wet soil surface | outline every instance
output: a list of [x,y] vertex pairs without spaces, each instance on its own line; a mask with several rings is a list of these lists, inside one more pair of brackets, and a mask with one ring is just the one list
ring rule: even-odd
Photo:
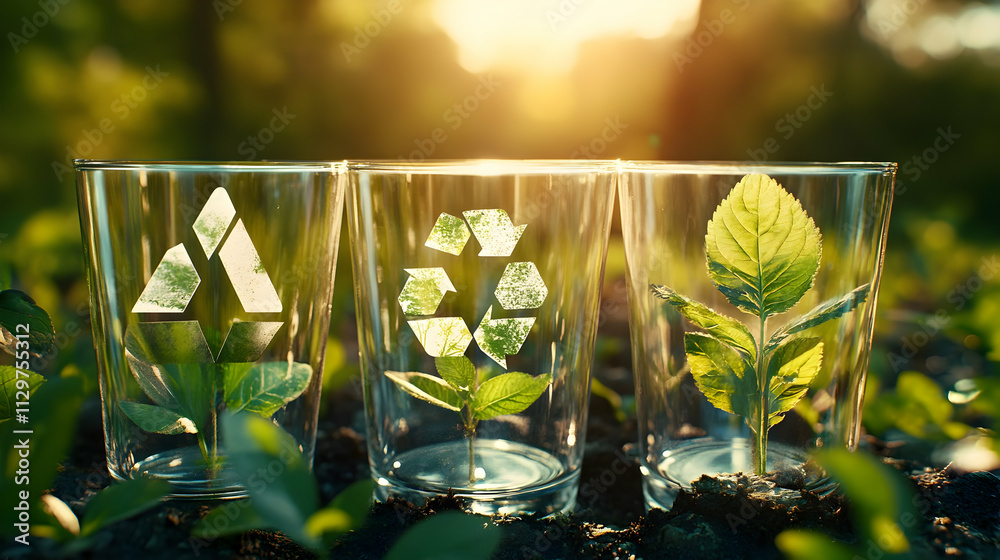
[[[494,559],[731,558],[761,559],[782,557],[774,543],[776,535],[789,528],[815,529],[865,551],[852,526],[851,503],[836,493],[823,497],[795,488],[795,483],[776,482],[788,499],[775,501],[773,488],[766,494],[758,491],[764,482],[753,477],[703,478],[692,492],[681,494],[670,511],[656,510],[644,513],[639,468],[634,458],[635,420],[617,421],[613,409],[603,399],[593,398],[578,505],[573,514],[540,519],[497,516],[491,521],[502,528],[502,541]],[[51,541],[34,537],[30,548],[5,542],[0,553],[3,558],[193,559],[198,558],[311,558],[315,557],[278,533],[256,531],[209,541],[192,537],[190,528],[216,504],[171,500],[144,514],[103,529],[82,551],[68,551]],[[988,473],[959,474],[895,461],[888,461],[909,476],[915,493],[927,504],[917,521],[911,552],[914,557],[1000,558],[1000,480]],[[324,504],[352,482],[368,476],[358,394],[349,388],[328,401],[338,405],[325,413],[318,438],[315,470]],[[443,496],[421,507],[398,501],[375,505],[365,525],[340,539],[331,551],[332,558],[381,559],[407,528],[438,511],[462,509],[461,501]],[[64,465],[52,490],[80,516],[89,499],[110,482],[104,462],[99,403],[88,401],[81,416],[74,452]]]

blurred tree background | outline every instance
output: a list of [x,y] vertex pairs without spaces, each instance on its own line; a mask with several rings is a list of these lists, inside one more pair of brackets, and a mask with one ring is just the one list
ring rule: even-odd
[[[865,414],[866,429],[883,440],[906,442],[913,454],[969,469],[998,469],[994,419],[1000,416],[1000,320],[1000,241],[994,215],[1000,199],[996,177],[986,166],[1000,147],[1000,4],[947,0],[320,0],[7,0],[0,7],[5,44],[0,49],[0,272],[52,314],[57,335],[54,351],[33,365],[46,376],[78,372],[97,387],[71,159],[255,159],[594,158],[771,161],[896,161],[900,163]],[[347,251],[341,251],[329,373],[340,379],[351,372],[353,309]],[[623,297],[615,286],[624,271],[620,241],[614,241],[608,258],[607,297]],[[623,306],[610,313],[603,341],[627,337]],[[625,353],[628,344],[604,345]]]

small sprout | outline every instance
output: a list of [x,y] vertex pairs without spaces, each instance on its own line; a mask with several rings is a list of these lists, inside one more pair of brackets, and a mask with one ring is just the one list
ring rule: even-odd
[[404,372],[386,371],[385,375],[401,389],[412,396],[439,407],[458,412],[462,419],[469,444],[469,485],[475,484],[481,477],[476,474],[483,471],[475,468],[473,440],[478,422],[499,416],[520,413],[536,401],[551,383],[552,379],[550,374],[534,376],[519,372],[509,372],[479,382],[479,373],[471,361],[465,356],[435,358],[435,364],[440,377],[418,372]]

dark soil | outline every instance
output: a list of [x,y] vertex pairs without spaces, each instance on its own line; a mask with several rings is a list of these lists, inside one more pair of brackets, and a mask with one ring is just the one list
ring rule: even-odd
[[[784,505],[755,491],[762,481],[744,477],[701,480],[692,493],[681,493],[671,511],[654,510],[643,515],[641,476],[632,454],[637,431],[634,420],[619,423],[607,401],[594,397],[577,509],[572,515],[544,519],[497,517],[492,521],[502,529],[502,542],[495,559],[657,558],[781,558],[773,540],[781,531],[795,527],[819,530],[844,543],[856,543],[848,502],[836,493],[823,497],[795,488],[782,491],[790,498]],[[69,554],[57,544],[34,536],[31,547],[4,545],[2,558],[129,558],[158,559],[231,558],[235,559],[315,557],[279,534],[259,531],[208,541],[190,536],[192,525],[216,504],[172,500],[140,516],[114,525],[99,533],[83,550]],[[914,557],[1000,558],[1000,480],[986,472],[959,476],[947,470],[927,469],[891,462],[910,476],[914,489],[929,506],[916,527],[922,540],[912,542]],[[355,389],[346,388],[333,395],[319,430],[315,470],[324,504],[352,482],[368,476],[361,418],[361,401]],[[461,501],[443,496],[420,508],[398,500],[375,505],[365,525],[342,538],[332,550],[332,558],[380,559],[407,528],[438,511],[462,509]],[[90,401],[82,412],[75,449],[57,479],[52,492],[81,515],[88,500],[110,482],[105,466],[98,401]]]

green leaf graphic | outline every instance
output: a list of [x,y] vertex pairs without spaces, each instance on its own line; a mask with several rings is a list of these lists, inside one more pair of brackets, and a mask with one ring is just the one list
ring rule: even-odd
[[731,303],[747,313],[765,317],[786,311],[796,304],[810,288],[819,265],[821,252],[820,232],[796,199],[766,175],[752,174],[744,177],[718,207],[708,226],[706,240],[709,274],[715,284]]
[[750,396],[756,389],[756,375],[752,365],[742,358],[735,350],[713,338],[700,333],[686,333],[684,337],[686,354],[693,378],[699,388],[709,401],[719,409],[746,417],[750,415]]
[[141,429],[148,432],[170,435],[176,435],[184,433],[197,433],[198,429],[195,423],[189,419],[181,416],[173,411],[162,407],[126,401],[120,401],[118,404],[122,411]]
[[487,420],[501,415],[514,414],[521,412],[533,403],[545,390],[551,382],[551,375],[545,374],[534,377],[524,373],[516,372],[510,372],[489,379],[483,383],[475,394],[471,406],[475,418],[479,420]]
[[311,365],[294,362],[268,362],[254,365],[241,376],[235,375],[227,376],[224,385],[224,398],[227,408],[234,413],[243,410],[256,413],[263,417],[268,418],[286,404],[299,397],[309,385],[312,375]]
[[385,375],[401,389],[412,396],[448,410],[459,411],[464,405],[464,401],[452,386],[440,378],[417,372],[406,372],[386,371]]
[[741,322],[716,312],[704,305],[682,295],[664,286],[654,285],[650,288],[655,296],[665,300],[693,324],[703,329],[709,334],[721,342],[728,344],[740,352],[751,362],[756,361],[756,342],[752,334]]

